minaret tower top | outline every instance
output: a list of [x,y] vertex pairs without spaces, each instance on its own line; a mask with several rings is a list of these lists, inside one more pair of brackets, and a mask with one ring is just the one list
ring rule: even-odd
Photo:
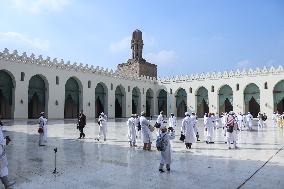
[[141,60],[143,59],[142,56],[143,47],[144,43],[143,45],[142,32],[139,30],[137,29],[133,32],[132,37],[131,43],[132,55],[132,59],[137,60]]

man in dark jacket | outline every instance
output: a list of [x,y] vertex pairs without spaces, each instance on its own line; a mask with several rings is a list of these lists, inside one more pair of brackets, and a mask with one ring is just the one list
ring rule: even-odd
[[81,110],[78,117],[78,128],[80,132],[80,137],[77,139],[81,139],[82,137],[85,138],[85,134],[84,134],[83,130],[86,124],[86,117],[83,113],[83,110]]

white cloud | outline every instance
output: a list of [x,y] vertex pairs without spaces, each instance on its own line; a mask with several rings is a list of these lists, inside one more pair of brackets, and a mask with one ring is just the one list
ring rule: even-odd
[[22,10],[24,10],[34,14],[36,14],[40,13],[44,11],[50,11],[48,10],[54,11],[58,11],[64,9],[62,8],[69,4],[70,0],[11,0],[11,3],[18,8]]
[[127,50],[129,51],[130,47],[131,40],[131,36],[126,36],[128,37],[125,37],[122,39],[114,43],[111,43],[109,48],[110,52],[114,53],[121,52]]
[[246,60],[239,61],[236,65],[237,68],[239,69],[250,68],[252,65],[253,64],[252,61],[246,59]]
[[35,48],[43,50],[47,50],[50,46],[50,42],[47,40],[43,40],[39,38],[32,38],[22,34],[14,32],[0,32],[0,41],[6,41],[10,42],[21,43]]
[[177,60],[177,55],[175,51],[171,50],[162,50],[156,53],[149,53],[145,55],[145,59],[150,62],[156,64],[163,64],[172,63],[172,62]]

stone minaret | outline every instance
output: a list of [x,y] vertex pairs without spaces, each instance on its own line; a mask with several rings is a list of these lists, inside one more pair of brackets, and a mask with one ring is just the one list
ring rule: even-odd
[[141,77],[139,76],[148,76],[157,78],[157,65],[147,62],[142,56],[143,47],[142,32],[137,29],[133,32],[132,37],[131,44],[132,54],[132,58],[127,61],[126,63],[118,64],[116,72],[127,76],[128,75]]
[[132,37],[131,43],[132,55],[132,59],[137,60],[142,60],[142,56],[143,46],[142,33],[140,30],[137,29],[133,32]]

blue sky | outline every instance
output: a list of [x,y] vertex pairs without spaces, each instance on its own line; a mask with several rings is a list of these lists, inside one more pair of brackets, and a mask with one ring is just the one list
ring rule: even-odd
[[182,75],[196,73],[248,68],[276,65],[284,65],[284,0],[180,0],[176,1],[164,0],[146,1],[132,0],[20,0],[0,0],[1,5],[0,10],[1,23],[0,28],[0,49],[8,48],[12,50],[17,49],[20,53],[25,52],[64,60],[115,69],[117,64],[124,62],[131,56],[130,43],[131,34],[135,29],[139,29],[143,32],[144,44],[143,54],[145,59],[158,65],[158,76]]

